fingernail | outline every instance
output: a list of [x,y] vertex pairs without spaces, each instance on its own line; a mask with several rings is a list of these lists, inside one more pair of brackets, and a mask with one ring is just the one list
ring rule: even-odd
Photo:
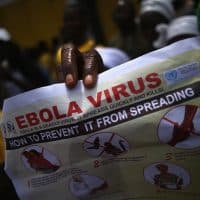
[[89,74],[89,76],[88,74],[85,78],[85,83],[86,85],[90,85],[93,84],[93,76]]
[[66,77],[66,84],[69,85],[73,84],[74,82],[74,80],[72,74],[68,74]]

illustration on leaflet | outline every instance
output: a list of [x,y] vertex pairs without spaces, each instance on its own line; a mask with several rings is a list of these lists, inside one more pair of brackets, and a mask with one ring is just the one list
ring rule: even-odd
[[38,172],[49,173],[56,171],[60,166],[60,163],[56,156],[49,152],[49,151],[42,147],[38,146],[34,145],[36,146],[32,146],[24,150],[21,155],[22,156],[22,160],[25,166],[30,169],[34,170]]
[[159,124],[158,131],[158,135],[160,142],[179,148],[187,149],[191,149],[200,146],[200,114],[200,110],[198,106],[194,105],[182,105],[176,107],[172,109],[164,115]]
[[164,163],[155,163],[146,167],[144,171],[144,176],[146,181],[157,186],[159,191],[159,189],[179,190],[183,189],[187,186],[188,186],[190,182],[190,178],[189,174],[186,170],[179,166],[170,163],[166,163],[162,162]]
[[88,197],[97,193],[101,191],[104,191],[108,186],[107,182],[101,178],[98,178],[100,177],[84,174],[75,174],[77,175],[73,175],[72,178],[69,183],[69,188],[72,194],[77,197],[81,198],[86,197]]
[[102,156],[105,157],[112,157],[117,156],[123,153],[128,151],[129,147],[129,145],[127,141],[122,137],[116,134],[108,132],[101,132],[103,133],[98,133],[91,136],[85,139],[83,146],[85,151],[90,155],[96,157]]

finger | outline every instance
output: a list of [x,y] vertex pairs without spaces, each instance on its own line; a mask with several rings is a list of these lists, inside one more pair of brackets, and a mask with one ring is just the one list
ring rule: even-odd
[[76,86],[78,79],[78,63],[80,59],[81,55],[77,48],[73,45],[71,44],[67,44],[63,46],[61,52],[61,64],[62,72],[64,76],[64,80],[67,86],[67,87],[72,88]]
[[102,71],[103,69],[103,62],[101,58],[101,57],[97,51],[93,49],[93,50],[90,51],[83,54],[84,56],[84,60],[83,77],[83,82],[85,86],[85,87],[90,88],[94,87],[97,81],[97,79],[98,73]]

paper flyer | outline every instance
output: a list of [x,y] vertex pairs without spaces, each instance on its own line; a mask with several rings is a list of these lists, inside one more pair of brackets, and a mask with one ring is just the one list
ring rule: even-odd
[[36,89],[5,100],[3,108],[3,114],[1,127],[6,145],[5,170],[12,181],[20,199],[25,200],[38,200],[42,199],[55,200],[97,199],[102,200],[159,200],[163,199],[178,200],[200,200],[199,186],[200,182],[200,58],[200,36],[178,42],[130,61],[99,75],[98,83],[94,89],[88,90],[84,88],[81,80],[74,90],[69,90],[62,83]]

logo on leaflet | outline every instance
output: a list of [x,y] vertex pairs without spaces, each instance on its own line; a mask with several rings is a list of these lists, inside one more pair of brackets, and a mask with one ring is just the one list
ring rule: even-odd
[[175,70],[170,71],[165,73],[165,78],[168,80],[176,80],[177,78],[177,71]]
[[13,122],[8,121],[8,122],[5,123],[4,128],[5,133],[7,131],[9,133],[15,133],[16,131],[15,126]]

